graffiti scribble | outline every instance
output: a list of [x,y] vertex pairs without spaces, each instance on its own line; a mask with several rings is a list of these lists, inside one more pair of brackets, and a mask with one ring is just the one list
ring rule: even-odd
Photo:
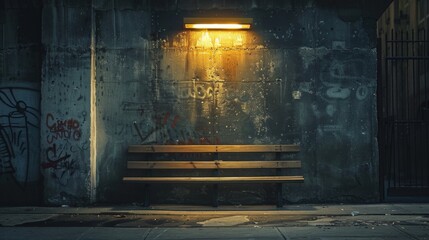
[[51,144],[56,140],[61,139],[68,139],[79,140],[82,134],[81,131],[80,127],[80,123],[76,120],[72,118],[65,120],[55,120],[54,116],[50,113],[46,115],[46,125],[51,133],[47,136],[47,141],[50,145]]
[[36,161],[38,154],[34,154],[39,147],[38,138],[32,138],[31,134],[36,131],[39,127],[40,120],[38,107],[37,107],[39,95],[38,91],[28,88],[20,88],[4,87],[0,89],[0,175],[5,174],[12,174],[16,182],[20,185],[24,187],[28,181],[31,161]]

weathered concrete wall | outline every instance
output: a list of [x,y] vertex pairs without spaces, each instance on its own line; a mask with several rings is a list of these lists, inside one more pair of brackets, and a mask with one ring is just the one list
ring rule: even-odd
[[[285,197],[289,202],[378,201],[378,166],[376,136],[375,87],[376,66],[375,41],[375,23],[369,24],[363,12],[317,4],[313,1],[230,1],[128,1],[98,0],[89,5],[84,1],[67,4],[62,1],[48,1],[43,7],[43,41],[46,52],[43,64],[42,93],[42,166],[45,178],[45,198],[48,203],[88,203],[90,193],[90,178],[93,173],[97,182],[97,202],[140,201],[143,197],[140,189],[134,185],[122,183],[121,179],[125,173],[128,145],[140,143],[179,144],[207,144],[211,143],[232,144],[266,144],[292,143],[301,145],[302,151],[298,156],[303,162],[303,173],[306,179],[305,183],[288,185]],[[253,18],[255,23],[251,31],[183,31],[182,26],[183,16],[219,16],[220,14]],[[199,185],[162,186],[152,196],[159,202],[188,203],[209,203],[210,188]],[[221,200],[225,203],[265,203],[273,200],[273,185],[222,186]],[[134,121],[144,137],[143,142],[133,127]],[[97,144],[90,149],[90,129]],[[97,166],[91,174],[91,155]],[[91,72],[95,80],[91,86]],[[91,40],[94,48],[91,55]]]
[[0,8],[0,204],[38,204],[41,200],[42,185],[40,181],[40,99],[40,64],[41,46],[40,42],[41,12],[41,4],[24,1],[2,1]]
[[[376,132],[376,55],[374,33],[375,25],[369,27],[361,11],[322,7],[310,2],[301,5],[285,4],[277,8],[264,5],[241,6],[241,12],[226,4],[204,4],[198,0],[199,6],[178,5],[174,10],[155,9],[153,13],[156,25],[153,30],[158,44],[153,56],[157,69],[154,86],[158,123],[142,120],[141,126],[151,126],[142,131],[146,134],[150,133],[149,129],[157,129],[145,141],[150,142],[184,144],[188,143],[257,144],[293,143],[301,145],[302,151],[299,155],[303,162],[303,172],[306,179],[305,184],[288,184],[285,198],[290,202],[341,201],[349,202],[378,201],[378,169]],[[253,17],[255,25],[251,31],[183,31],[180,24],[184,16],[219,16],[229,9],[234,16]],[[273,189],[258,186],[253,187],[226,187],[221,197],[224,202],[235,203],[241,201],[255,203],[265,202],[271,198]],[[153,198],[167,201],[188,201],[204,190],[190,191],[178,185],[167,189],[165,194],[159,193]]]
[[[206,144],[213,143],[230,144],[293,143],[302,145],[302,151],[298,157],[302,159],[305,184],[288,185],[285,197],[290,202],[353,201],[378,201],[378,169],[376,135],[375,89],[376,63],[374,25],[369,25],[362,12],[320,6],[310,1],[299,4],[286,1],[279,4],[195,1],[195,5],[180,2],[176,5],[161,1],[152,2],[151,20],[143,5],[112,8],[111,1],[97,13],[97,139],[98,189],[99,199],[103,201],[138,201],[143,195],[133,187],[120,182],[128,156],[126,152],[127,145],[142,142],[132,125],[135,121],[145,139],[142,143],[177,144]],[[249,31],[183,31],[182,26],[183,16],[217,16],[221,14],[254,18],[254,28]],[[153,193],[158,202],[207,203],[210,197],[209,186],[183,185],[173,186],[164,185]],[[221,201],[228,203],[260,203],[272,201],[274,188],[270,185],[223,186]]]
[[137,134],[134,129],[133,122],[148,117],[147,112],[152,106],[153,92],[151,86],[152,82],[151,77],[150,33],[151,21],[147,3],[131,1],[99,1],[95,7],[96,67],[96,110],[97,118],[96,122],[97,144],[97,173],[98,185],[97,189],[98,201],[107,202],[116,201],[128,202],[133,201],[128,195],[137,194],[131,185],[123,185],[122,180],[126,166],[127,157],[126,153],[128,145],[135,143]]
[[42,40],[45,51],[43,58],[42,74],[41,149],[41,167],[44,178],[45,202],[49,204],[81,204],[89,202],[90,194],[90,101],[91,97],[90,90],[91,74],[90,48],[91,42],[91,10],[90,3],[86,1],[46,1],[43,7],[42,29],[43,33]]

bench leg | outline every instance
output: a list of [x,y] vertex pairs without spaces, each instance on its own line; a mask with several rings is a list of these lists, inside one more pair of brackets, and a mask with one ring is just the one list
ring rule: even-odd
[[282,208],[283,206],[283,188],[282,183],[276,183],[277,200],[277,206],[278,208]]
[[[219,184],[215,183],[214,185],[213,183],[213,204],[212,202],[213,207],[218,207],[219,203],[218,202],[219,188]],[[214,176],[219,176],[220,174],[219,169],[215,169],[214,172]],[[215,153],[215,156],[214,156],[217,161],[218,158],[218,153]]]
[[[276,183],[277,202],[277,206],[278,208],[282,208],[283,206],[283,185],[280,181],[279,183]],[[280,168],[276,169],[277,176],[280,176],[284,174],[282,174],[282,170],[283,169]],[[281,159],[281,153],[276,153],[276,155],[277,159]]]
[[214,207],[218,207],[219,203],[218,202],[218,191],[219,193],[218,188],[219,188],[218,184],[214,184],[213,187],[213,199],[212,206]]
[[149,184],[145,184],[144,187],[144,201],[143,206],[145,207],[149,207],[150,205],[150,186]]

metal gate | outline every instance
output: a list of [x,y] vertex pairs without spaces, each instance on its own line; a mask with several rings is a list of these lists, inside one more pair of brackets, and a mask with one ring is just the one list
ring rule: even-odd
[[379,41],[378,94],[380,164],[380,178],[385,198],[399,196],[405,197],[418,196],[429,196],[429,64],[429,39],[427,33],[423,31],[396,32],[392,31],[386,34]]

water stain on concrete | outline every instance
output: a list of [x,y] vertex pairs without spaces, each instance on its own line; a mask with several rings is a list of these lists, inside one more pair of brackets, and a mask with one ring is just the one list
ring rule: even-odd
[[200,222],[196,222],[199,224],[203,226],[204,227],[213,227],[230,226],[234,226],[249,222],[248,216],[231,216],[227,217],[215,218]]

